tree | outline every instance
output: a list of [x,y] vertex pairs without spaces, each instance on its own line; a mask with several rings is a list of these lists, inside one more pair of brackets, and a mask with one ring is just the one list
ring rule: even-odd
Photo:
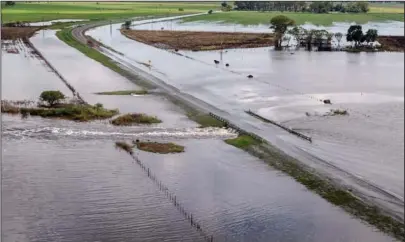
[[365,36],[365,40],[367,43],[368,44],[370,42],[375,42],[377,39],[378,35],[378,31],[375,29],[370,29],[366,32]]
[[213,12],[213,10],[209,10],[208,13],[208,14],[212,14]]
[[297,47],[298,50],[300,42],[301,31],[300,28],[302,27],[294,26],[294,27],[286,32],[291,35],[295,38],[295,39],[297,43],[296,47]]
[[129,30],[132,23],[131,20],[128,20],[124,22],[123,27],[128,30],[128,28]]
[[279,15],[274,17],[270,20],[271,26],[270,28],[274,30],[275,36],[275,49],[281,49],[281,41],[283,36],[287,30],[288,27],[291,26],[295,25],[295,21],[283,15]]
[[335,37],[338,42],[338,47],[340,47],[340,43],[343,36],[343,34],[339,32],[338,32],[334,34]]
[[40,96],[40,100],[48,103],[50,107],[52,107],[56,104],[60,102],[61,100],[65,99],[65,98],[64,94],[59,91],[43,91]]
[[356,2],[356,4],[355,2],[356,6],[360,12],[364,12],[365,13],[369,11],[369,3],[367,2]]
[[226,6],[228,5],[225,1],[221,3],[221,5],[223,8],[228,7]]
[[362,27],[361,25],[354,25],[350,26],[347,32],[346,39],[347,41],[352,42],[354,41],[356,47],[360,45],[359,44],[362,40],[363,36]]
[[15,5],[15,1],[6,1],[5,4],[5,6],[14,6]]

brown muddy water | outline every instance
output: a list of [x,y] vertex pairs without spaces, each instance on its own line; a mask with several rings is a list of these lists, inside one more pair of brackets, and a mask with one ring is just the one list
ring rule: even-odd
[[[113,127],[106,121],[91,122],[85,124],[66,121],[35,118],[22,119],[18,116],[2,115],[2,234],[4,241],[203,241],[202,237],[178,211],[128,154],[114,148],[114,142],[118,140],[145,139],[176,142],[186,147],[184,154],[160,155],[138,151],[134,152],[172,192],[201,225],[206,233],[212,235],[216,241],[394,241],[390,237],[378,232],[312,193],[292,179],[269,167],[261,161],[236,148],[226,145],[222,139],[236,136],[232,131],[221,129],[198,129],[196,124],[187,119],[184,112],[159,96],[97,96],[92,92],[133,89],[137,86],[59,41],[51,34],[41,33],[31,39],[34,44],[79,93],[90,103],[102,102],[106,107],[118,108],[124,112],[144,111],[162,118],[164,123],[150,126]],[[3,85],[13,86],[14,78],[3,78]],[[19,98],[26,93],[20,88],[10,99]],[[14,66],[7,69],[3,68],[3,72],[13,71]],[[32,80],[22,79],[25,86]],[[3,64],[10,55],[3,55]]]

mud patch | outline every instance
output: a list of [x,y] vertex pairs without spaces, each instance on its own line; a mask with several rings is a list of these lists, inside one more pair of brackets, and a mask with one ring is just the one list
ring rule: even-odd
[[234,48],[248,48],[265,47],[273,45],[273,39],[271,34],[257,33],[237,33],[215,32],[203,32],[181,31],[168,31],[164,30],[160,31],[138,30],[126,30],[122,29],[121,33],[129,38],[163,49],[174,49],[193,50],[197,51],[204,50],[210,50]]

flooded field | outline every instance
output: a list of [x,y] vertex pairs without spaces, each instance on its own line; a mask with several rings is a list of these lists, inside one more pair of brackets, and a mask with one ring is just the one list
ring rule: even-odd
[[[389,193],[403,202],[404,163],[403,142],[403,112],[404,108],[403,53],[380,53],[368,54],[297,52],[293,55],[288,52],[275,52],[268,48],[231,50],[221,54],[217,51],[209,52],[180,52],[180,55],[145,45],[121,36],[118,30],[110,34],[108,27],[100,27],[87,32],[93,37],[121,52],[127,53],[122,59],[159,78],[181,90],[229,113],[235,120],[244,121],[257,128],[259,134],[276,143],[288,143],[292,147],[335,166]],[[294,128],[313,136],[315,141],[312,145],[296,141],[266,124],[247,116],[243,111],[251,109],[267,117],[284,123]],[[349,116],[322,117],[323,114],[333,108],[348,109]],[[135,62],[151,60],[152,66],[151,71]],[[333,104],[329,107],[318,100],[330,98]],[[254,75],[253,80],[245,77],[250,74]],[[217,66],[214,59],[222,61]],[[119,29],[118,25],[113,25],[113,29]],[[229,63],[230,67],[225,67],[224,63]],[[398,212],[403,214],[403,208]]]
[[[172,20],[170,21],[165,21],[156,23],[152,23],[134,26],[133,29],[154,30],[160,30],[162,27],[166,30],[185,31],[204,31],[235,32],[262,33],[270,33],[269,25],[246,25],[234,24],[219,22],[208,22],[204,21],[186,22],[182,20]],[[388,21],[386,22],[370,22],[366,24],[362,24],[362,28],[366,30],[372,28],[377,29],[379,35],[385,35],[404,36],[404,23],[399,21]],[[303,28],[308,29],[324,29],[335,34],[337,32],[346,33],[348,28],[355,23],[342,23],[338,22],[330,26],[320,26],[309,23],[302,25]]]
[[42,91],[47,90],[60,90],[67,96],[72,98],[72,93],[63,82],[59,80],[58,76],[25,44],[21,40],[11,41],[2,40],[2,57],[4,61],[2,63],[2,99],[11,100],[22,100],[26,99],[31,100],[37,100]]
[[[100,96],[94,92],[138,89],[138,86],[58,40],[52,31],[43,31],[31,38],[32,43],[76,90],[91,104],[99,102],[108,108],[118,108],[123,112],[143,112],[160,117],[164,123],[149,126],[115,127],[104,121],[85,123],[36,118],[22,119],[18,116],[2,115],[3,170],[2,195],[3,237],[5,241],[194,241],[203,241],[203,237],[176,208],[130,156],[114,147],[115,141],[136,139],[156,141],[175,142],[186,147],[184,153],[161,155],[135,150],[135,154],[168,188],[201,225],[205,233],[213,236],[214,241],[267,241],[270,237],[277,241],[370,241],[381,242],[394,240],[349,215],[308,190],[303,186],[241,150],[225,144],[223,139],[237,136],[232,130],[213,128],[199,129],[197,124],[187,119],[185,112],[158,95],[134,96]],[[275,96],[292,100],[290,105],[297,101],[280,80],[285,79],[275,68],[270,79],[280,81],[267,83],[269,72],[259,72],[254,62],[246,64],[227,54],[221,57],[231,63],[230,70],[213,65],[208,59],[219,52],[192,53],[182,52],[188,58],[140,44],[121,36],[118,30],[110,33],[110,26],[89,31],[92,36],[126,54],[123,58],[129,63],[138,66],[186,92],[196,96],[263,130],[266,136],[286,137],[286,135],[247,116],[243,111],[247,108],[263,113],[267,104],[254,99]],[[393,99],[403,107],[403,94],[398,90],[396,81],[392,79],[392,87],[378,94],[390,103]],[[12,89],[16,80],[9,72],[14,69],[3,67],[3,84]],[[333,88],[319,84],[318,89],[305,89],[299,90],[321,95],[333,92]],[[28,99],[29,91],[17,88],[11,99]],[[289,116],[281,109],[276,116],[283,122],[295,122],[298,118]],[[270,63],[289,62],[290,54],[274,56]],[[136,63],[149,60],[152,64],[152,69]],[[246,79],[246,73],[250,73],[263,79]],[[261,53],[268,57],[276,54],[265,49]],[[325,61],[311,55],[302,59]],[[301,85],[306,86],[312,77],[308,77]],[[4,64],[12,54],[3,55]],[[314,101],[307,107],[314,108],[318,103]],[[336,57],[341,65],[346,62]],[[64,83],[56,77],[55,83]],[[27,85],[28,79],[20,85]]]

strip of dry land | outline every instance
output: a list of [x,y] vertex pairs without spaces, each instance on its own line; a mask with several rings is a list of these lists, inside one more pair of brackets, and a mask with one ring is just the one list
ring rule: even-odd
[[234,48],[246,48],[265,47],[273,45],[273,39],[272,34],[258,33],[238,33],[216,32],[201,32],[187,31],[147,30],[128,30],[122,29],[121,33],[131,39],[163,49],[170,49],[193,50],[197,51],[206,50],[212,50]]
[[[217,32],[206,32],[184,31],[152,30],[130,30],[122,29],[120,32],[129,38],[158,48],[165,49],[192,50],[197,51],[236,48],[252,48],[274,46],[273,34],[258,33],[239,33]],[[381,45],[380,51],[404,51],[405,43],[405,36],[379,36],[377,40]]]
[[35,33],[37,31],[41,29],[41,27],[33,27],[28,26],[24,27],[1,27],[1,39],[10,40],[21,38],[28,38],[32,37]]

